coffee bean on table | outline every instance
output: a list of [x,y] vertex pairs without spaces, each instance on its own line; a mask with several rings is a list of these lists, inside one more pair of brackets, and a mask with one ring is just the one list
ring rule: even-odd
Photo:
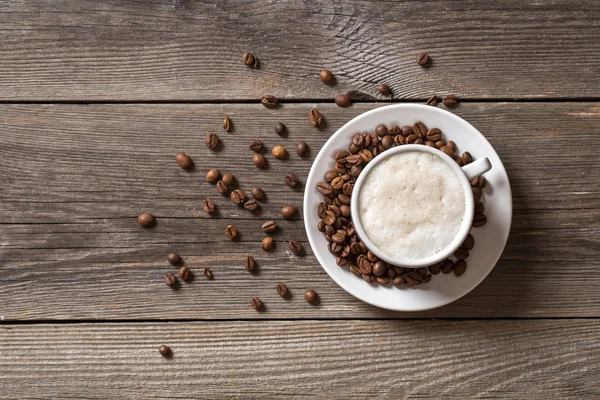
[[232,123],[231,119],[227,116],[226,116],[223,122],[223,129],[227,132],[229,132],[230,131],[232,127]]
[[202,206],[204,211],[209,214],[213,213],[216,209],[214,202],[211,199],[207,198],[202,201]]
[[225,233],[227,238],[231,240],[235,239],[238,235],[237,229],[232,225],[228,225],[226,228]]
[[319,71],[319,77],[321,81],[325,84],[329,85],[333,85],[335,82],[335,77],[329,70],[323,69]]
[[227,186],[232,185],[234,181],[234,179],[233,175],[229,173],[226,173],[222,175],[221,179]]
[[163,277],[164,283],[169,286],[174,286],[177,282],[175,275],[173,273],[167,272],[169,273],[165,273]]
[[313,305],[317,303],[318,299],[318,296],[316,292],[312,289],[309,289],[305,291],[305,299],[308,303]]
[[138,215],[138,224],[143,227],[145,228],[149,228],[154,226],[155,224],[155,220],[154,216],[150,213],[146,212],[144,212]]
[[259,140],[253,140],[249,146],[251,150],[257,153],[260,153],[263,149],[263,142]]
[[427,99],[426,104],[427,105],[433,106],[437,105],[438,99],[437,101],[437,97],[434,93],[430,98]]
[[159,352],[161,355],[162,356],[166,358],[172,357],[172,351],[169,347],[165,345],[161,345],[160,347],[159,345]]
[[267,221],[263,223],[261,228],[263,232],[267,233],[271,233],[275,231],[277,228],[277,223],[274,221]]
[[458,101],[455,95],[448,95],[442,97],[442,102],[445,106],[450,107],[451,107],[457,104],[457,100]]
[[182,152],[181,152],[176,155],[176,160],[179,166],[183,169],[191,169],[195,166],[192,160],[186,153]]
[[381,124],[376,127],[376,135],[380,137],[387,135],[388,131],[387,127],[385,125]]
[[442,262],[442,272],[445,274],[451,273],[454,267],[454,262],[451,260],[446,260]]
[[246,256],[244,260],[244,267],[247,271],[252,272],[254,271],[256,264],[254,258],[251,256]]
[[278,107],[279,103],[278,99],[274,96],[270,95],[266,95],[261,98],[261,102],[263,106],[270,109],[274,109],[274,108]]
[[288,243],[288,247],[291,252],[296,255],[300,255],[302,252],[302,245],[297,240],[293,239]]
[[181,257],[178,253],[174,252],[172,252],[168,254],[168,262],[172,265],[176,265],[181,263],[182,261]]
[[258,60],[256,56],[254,54],[250,53],[245,53],[242,58],[243,63],[248,66],[253,68],[256,69],[258,64]]
[[206,175],[206,180],[210,183],[216,184],[215,183],[220,179],[221,175],[219,170],[213,168],[208,171]]
[[205,146],[210,149],[213,149],[217,147],[219,143],[219,138],[217,134],[213,133],[208,133],[205,138]]
[[277,293],[283,298],[287,298],[289,295],[289,291],[288,287],[284,284],[283,283],[279,283],[278,285],[277,283],[276,289]]
[[305,142],[301,141],[303,142],[299,142],[296,149],[296,152],[299,157],[303,157],[307,154],[308,150],[308,146]]
[[436,263],[434,264],[429,266],[428,269],[430,273],[436,275],[440,273],[441,271],[441,263]]
[[297,211],[296,207],[292,205],[286,205],[281,209],[281,213],[282,217],[288,219],[294,217]]
[[178,272],[179,277],[183,280],[186,281],[192,276],[191,270],[186,266],[184,266],[180,268]]
[[251,189],[251,193],[254,198],[255,199],[261,201],[259,200],[264,200],[266,199],[266,195],[263,189],[259,187],[255,187]]
[[424,66],[428,63],[429,59],[429,57],[427,53],[426,52],[422,52],[418,54],[417,59],[417,63],[422,66]]
[[263,309],[263,304],[260,298],[256,297],[252,297],[250,300],[250,303],[251,305],[255,310],[260,311]]
[[216,190],[221,194],[226,194],[228,190],[228,187],[226,183],[221,180],[219,180],[216,184]]
[[378,86],[378,89],[377,89],[380,94],[384,96],[389,96],[391,95],[391,91],[390,87],[386,84],[382,84]]
[[272,154],[275,158],[279,159],[283,159],[287,157],[288,155],[288,153],[284,146],[277,145],[279,146],[274,146],[272,149]]
[[254,199],[250,199],[244,203],[244,208],[249,211],[254,211],[258,209],[259,207],[259,203]]
[[283,123],[279,122],[278,122],[275,127],[275,132],[279,135],[283,135],[285,134],[287,129],[285,125]]
[[469,254],[468,250],[462,247],[460,247],[454,252],[454,256],[458,259],[464,259],[468,258]]
[[243,204],[245,200],[245,193],[240,189],[234,189],[230,194],[230,198],[232,202],[239,205],[239,204]]
[[265,237],[261,242],[261,249],[268,251],[272,249],[274,244],[274,241],[272,237]]
[[350,98],[348,94],[338,94],[335,98],[335,104],[339,107],[349,107],[352,103]]
[[204,276],[209,280],[213,280],[214,278],[214,276],[211,270],[212,269],[206,268],[204,270]]
[[262,154],[256,153],[253,156],[253,162],[257,168],[264,168],[266,164],[266,160],[264,156]]
[[472,250],[474,246],[475,242],[474,237],[470,234],[469,233],[461,246],[468,250]]
[[308,112],[308,117],[309,121],[312,126],[317,127],[321,125],[323,121],[323,117],[322,116],[318,110],[314,108],[313,108]]
[[455,276],[459,277],[460,276],[465,272],[467,268],[467,264],[466,261],[461,259],[456,262],[454,266],[454,272]]
[[373,266],[372,270],[374,275],[378,277],[380,277],[387,273],[387,268],[385,262],[380,260],[376,262]]

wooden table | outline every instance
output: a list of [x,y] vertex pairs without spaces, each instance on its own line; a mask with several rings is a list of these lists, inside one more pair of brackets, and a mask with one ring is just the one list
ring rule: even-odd
[[[66,0],[45,2],[2,2],[0,9],[0,398],[306,397],[313,398],[417,397],[422,398],[600,398],[600,345],[600,157],[598,153],[600,117],[600,4],[596,1],[553,0],[544,2],[476,1],[405,2],[337,1],[257,1],[237,0],[202,3],[181,0],[131,1]],[[515,198],[512,231],[503,256],[490,276],[469,295],[443,308],[421,313],[395,313],[373,308],[348,295],[327,276],[310,251],[300,214],[294,221],[280,220],[281,205],[302,203],[302,190],[291,190],[282,183],[285,172],[296,172],[304,182],[313,158],[330,135],[353,116],[391,102],[376,92],[379,82],[391,85],[395,102],[423,102],[433,94],[456,94],[462,102],[451,110],[482,130],[506,164]],[[269,199],[256,217],[217,195],[203,175],[211,166],[234,174],[242,188],[263,186]],[[310,145],[310,157],[278,161],[269,156],[269,168],[261,172],[252,165],[249,142],[261,138],[268,148],[281,143],[291,149],[302,139]],[[180,252],[197,279],[171,291],[162,281],[168,251]],[[281,227],[274,252],[260,251],[261,222],[273,218]],[[159,223],[153,230],[142,230],[135,220],[140,211],[152,211]],[[192,173],[181,170],[173,160],[178,151],[186,151],[197,164]],[[224,146],[212,153],[202,145],[206,132],[218,132]],[[300,258],[288,254],[286,240],[299,238],[309,254]],[[317,106],[327,124],[319,130],[308,125],[307,111]],[[349,90],[357,100],[350,108],[336,108],[332,97]],[[241,268],[244,255],[254,255],[261,271],[252,276]],[[274,111],[258,103],[263,94],[277,95],[283,105]],[[331,88],[318,81],[319,69],[333,70],[338,84]],[[224,227],[232,222],[241,231],[241,240],[232,244],[224,236]],[[201,199],[213,197],[220,212],[211,218],[202,211]],[[314,288],[321,296],[320,306],[309,306],[302,298],[306,288]],[[254,71],[240,62],[245,51],[256,53],[261,67]],[[288,301],[279,298],[274,287],[284,281],[294,295]],[[259,314],[248,305],[250,296],[260,296],[267,309]],[[429,51],[432,63],[424,69],[414,61],[420,51]],[[156,349],[163,343],[172,347],[175,357],[164,360]],[[288,136],[278,138],[273,128],[279,120],[288,126]],[[228,114],[235,128],[226,134],[220,126]],[[216,279],[207,281],[200,271],[211,267]]]

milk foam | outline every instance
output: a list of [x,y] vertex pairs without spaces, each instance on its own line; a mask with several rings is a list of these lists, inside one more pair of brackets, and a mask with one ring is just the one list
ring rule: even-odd
[[382,161],[370,170],[364,180],[359,193],[359,217],[365,232],[372,243],[389,256],[406,260],[417,260],[430,257],[443,250],[455,239],[463,223],[466,211],[466,201],[461,182],[453,169],[439,157],[433,154],[415,151],[395,154]]

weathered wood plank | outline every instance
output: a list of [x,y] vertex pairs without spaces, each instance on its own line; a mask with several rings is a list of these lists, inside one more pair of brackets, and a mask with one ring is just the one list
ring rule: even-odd
[[[291,170],[305,180],[311,161],[331,132],[352,117],[376,105],[358,104],[346,110],[318,103],[329,124],[324,131],[313,129],[306,121],[307,104],[287,104],[275,112],[256,105],[0,105],[0,285],[0,314],[7,320],[30,319],[259,318],[498,317],[561,316],[600,316],[600,305],[597,255],[600,251],[600,162],[595,149],[600,112],[596,103],[543,103],[519,104],[468,103],[454,110],[483,131],[502,157],[511,178],[515,209],[513,230],[501,262],[484,283],[466,298],[439,310],[417,314],[397,314],[374,309],[348,296],[324,274],[307,245],[301,220],[282,221],[277,212],[284,203],[302,204],[302,193],[286,187],[281,178]],[[267,190],[269,199],[256,217],[221,198],[203,178],[205,171],[212,166],[234,173],[243,188],[259,184]],[[210,283],[201,278],[173,292],[162,284],[160,275],[169,269],[164,256],[173,249],[180,252],[194,271],[211,266],[217,278]],[[248,143],[259,137],[270,147],[283,143],[291,150],[301,138],[309,143],[312,155],[303,161],[294,154],[284,162],[269,157],[271,167],[260,172],[251,165]],[[282,228],[276,236],[276,250],[267,254],[258,249],[261,221],[275,217]],[[223,150],[215,154],[202,147],[204,133],[218,131],[226,113],[234,120],[235,131],[219,133],[224,143]],[[144,208],[159,216],[159,225],[150,231],[139,228],[134,217]],[[180,170],[173,158],[179,150],[185,150],[196,160],[197,169],[190,173]],[[289,255],[284,242],[293,237],[304,242],[308,255],[299,258]],[[215,198],[221,214],[208,220],[199,203],[207,195]],[[324,299],[319,307],[309,307],[302,299],[302,291],[313,286]],[[241,261],[248,253],[256,256],[261,272],[253,277],[241,268]],[[222,234],[228,222],[233,222],[241,232],[241,242],[231,243]],[[283,280],[295,295],[288,303],[279,299],[273,287]],[[270,309],[260,315],[248,306],[248,297],[259,295]],[[280,139],[272,130],[277,121],[286,122],[290,132]]]
[[[92,397],[127,398],[133,397],[154,398],[239,398],[365,398],[370,397],[409,398],[552,398],[595,399],[600,391],[597,377],[600,372],[600,322],[592,320],[535,320],[531,321],[322,321],[286,322],[282,321],[126,324],[29,325],[0,326],[0,386],[3,396],[25,398]],[[156,350],[160,344],[170,345],[174,355],[172,359],[163,359]]]
[[[358,90],[377,97],[376,86],[382,82],[390,83],[397,98],[424,99],[433,94],[454,93],[464,98],[566,98],[599,97],[598,87],[592,84],[600,73],[600,10],[598,2],[591,0],[556,0],[540,2],[483,1],[399,2],[377,1],[305,1],[295,0],[272,2],[233,0],[214,3],[179,1],[126,1],[62,0],[51,2],[22,1],[3,3],[0,7],[0,67],[0,100],[182,100],[257,99],[268,92],[283,98],[306,99],[325,99],[345,90]],[[338,78],[338,86],[330,88],[318,82],[318,72],[322,67],[332,70]],[[241,55],[248,50],[260,58],[260,70],[251,70],[242,64]],[[426,70],[415,63],[416,54],[427,50],[432,56],[432,64]]]

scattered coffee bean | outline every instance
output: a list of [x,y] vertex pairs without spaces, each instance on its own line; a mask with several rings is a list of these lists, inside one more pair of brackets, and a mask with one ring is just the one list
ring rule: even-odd
[[468,250],[472,250],[474,247],[475,242],[474,237],[470,234],[468,234],[465,240],[461,246]]
[[391,91],[390,87],[386,84],[382,84],[378,86],[378,89],[377,89],[380,94],[384,96],[389,96],[391,95]]
[[138,224],[143,227],[145,228],[149,228],[154,226],[155,224],[155,219],[153,215],[147,212],[144,212],[138,215]]
[[438,100],[436,95],[435,94],[433,95],[427,99],[426,104],[427,105],[433,106],[437,105]]
[[287,130],[286,126],[283,123],[279,122],[278,122],[275,127],[275,132],[280,136],[285,134]]
[[435,142],[441,139],[442,134],[439,128],[432,128],[428,130],[426,134],[426,138],[430,141]]
[[460,247],[454,252],[454,256],[458,259],[464,259],[468,258],[469,254],[468,250],[466,248]]
[[470,153],[468,152],[463,152],[462,156],[461,157],[463,165],[466,165],[471,163],[472,161],[472,157]]
[[422,66],[426,65],[428,63],[429,59],[429,57],[427,53],[426,52],[422,52],[418,54],[417,59],[417,63]]
[[440,273],[441,271],[441,263],[436,263],[428,267],[429,272],[432,274],[436,275]]
[[471,186],[481,188],[479,189],[484,189],[486,185],[487,182],[485,177],[483,176],[479,176],[470,181],[471,185]]
[[310,289],[305,291],[305,300],[310,304],[316,304],[318,300],[318,296],[316,292],[312,289]]
[[348,94],[338,94],[335,98],[335,104],[339,107],[349,107],[351,104],[352,103],[350,98]]
[[329,71],[324,69],[319,71],[319,76],[320,80],[325,84],[329,85],[333,85],[335,82],[335,78],[333,74]]
[[223,129],[227,132],[229,132],[230,131],[232,127],[232,123],[231,119],[227,116],[226,116],[223,122]]
[[234,178],[232,174],[228,173],[225,174],[224,173],[221,179],[227,186],[232,185],[234,181]]
[[405,279],[401,276],[396,276],[392,281],[392,285],[396,287],[400,287],[401,286],[405,283]]
[[418,121],[414,123],[412,128],[415,135],[420,138],[425,138],[428,130],[424,123],[420,121]]
[[175,275],[173,273],[167,272],[169,273],[165,273],[163,279],[165,284],[169,286],[172,286],[176,284],[177,282]]
[[232,202],[239,205],[239,204],[243,204],[245,200],[245,193],[240,189],[234,189],[230,194],[230,198]]
[[450,157],[450,158],[455,159],[455,154],[453,150],[449,147],[448,146],[444,146],[439,149],[440,150]]
[[456,96],[452,95],[442,96],[442,103],[447,107],[451,107],[457,104],[457,100]]
[[295,206],[291,205],[285,205],[281,210],[281,216],[284,218],[288,219],[293,218],[296,213],[297,210]]
[[296,255],[300,255],[302,252],[302,245],[297,240],[293,239],[288,243],[288,247],[291,252]]
[[256,266],[256,264],[254,258],[251,256],[246,256],[244,260],[244,269],[250,272],[253,272]]
[[448,142],[447,140],[446,146],[449,147],[455,154],[457,151],[457,147],[454,141],[450,140]]
[[209,214],[213,213],[216,209],[214,202],[211,199],[207,198],[202,201],[202,205],[204,212],[208,213]]
[[253,308],[258,311],[262,310],[263,308],[263,304],[260,298],[256,297],[252,297],[250,300],[250,303]]
[[380,277],[387,273],[387,269],[386,264],[385,262],[380,260],[380,261],[375,262],[372,269],[373,274],[377,277]]
[[172,265],[176,265],[181,263],[182,262],[182,258],[181,257],[178,253],[174,252],[172,252],[168,254],[168,262]]
[[259,203],[254,199],[250,199],[244,203],[244,208],[249,211],[254,211],[258,209],[259,207]]
[[487,222],[487,219],[485,215],[483,214],[475,214],[474,219],[472,225],[474,227],[480,227],[484,226]]
[[478,187],[473,186],[471,187],[473,195],[473,196],[479,200],[480,200],[483,194],[481,189]]
[[205,138],[205,146],[210,149],[213,149],[217,147],[219,143],[219,138],[217,134],[213,133],[208,133]]
[[277,223],[274,221],[267,221],[263,223],[261,228],[263,232],[267,233],[271,233],[275,231],[277,228]]
[[308,151],[308,147],[306,143],[302,141],[298,143],[296,150],[296,152],[299,157],[304,157],[307,153]]
[[259,187],[255,187],[251,189],[251,193],[254,198],[255,199],[260,201],[266,199],[266,195],[264,191]]
[[292,188],[297,186],[299,182],[299,181],[298,177],[294,174],[292,173],[288,173],[285,177],[284,182],[285,180],[286,185],[287,185]]
[[442,264],[442,273],[447,274],[449,274],[454,268],[454,262],[451,260],[445,260]]
[[192,160],[186,153],[182,152],[181,152],[176,155],[176,161],[181,168],[184,169],[191,169],[195,166]]
[[211,270],[212,269],[206,268],[204,270],[204,276],[209,280],[213,280],[214,278],[214,276]]
[[266,164],[266,160],[264,156],[262,154],[256,153],[253,156],[253,162],[257,168],[264,168]]
[[226,194],[228,190],[228,187],[226,183],[221,180],[219,180],[216,184],[216,190],[221,194]]
[[411,126],[403,126],[401,129],[401,135],[405,137],[407,137],[413,134],[414,134],[413,127]]
[[214,168],[208,171],[206,175],[206,180],[210,183],[216,184],[219,180],[221,176],[220,172],[218,169],[214,169]]
[[190,278],[192,274],[190,269],[186,266],[184,266],[180,268],[178,272],[179,277],[183,280],[186,281]]
[[250,146],[249,146],[251,150],[257,153],[258,153],[262,152],[263,148],[263,142],[259,140],[255,140],[251,142]]
[[283,283],[279,283],[278,285],[277,283],[276,289],[277,293],[283,298],[287,298],[289,295],[289,291],[288,287],[284,284]]
[[166,358],[172,357],[172,351],[169,347],[165,345],[161,345],[160,347],[159,345],[159,352],[161,355],[162,356]]
[[278,99],[274,96],[270,95],[266,95],[261,98],[261,103],[267,108],[273,109],[277,107],[278,107],[279,103]]
[[322,116],[318,110],[314,108],[313,108],[309,111],[308,116],[308,118],[311,125],[315,127],[319,127],[322,124],[323,120]]
[[257,68],[258,64],[258,60],[256,56],[254,54],[250,53],[245,53],[242,58],[243,63],[248,66],[252,67],[255,69]]
[[265,237],[261,242],[261,248],[266,251],[268,251],[272,249],[274,244],[274,241],[272,237]]
[[272,149],[272,154],[275,158],[279,159],[283,159],[287,157],[288,155],[287,151],[285,148],[285,147],[278,145],[279,146],[274,146]]
[[236,228],[232,225],[228,225],[226,228],[225,233],[227,238],[231,240],[235,239],[237,237],[238,233]]
[[465,272],[467,268],[467,264],[466,261],[461,259],[456,262],[454,266],[454,272],[455,276],[459,277],[460,276]]
[[380,137],[382,137],[388,134],[388,130],[386,126],[386,125],[381,124],[376,127],[376,135]]

